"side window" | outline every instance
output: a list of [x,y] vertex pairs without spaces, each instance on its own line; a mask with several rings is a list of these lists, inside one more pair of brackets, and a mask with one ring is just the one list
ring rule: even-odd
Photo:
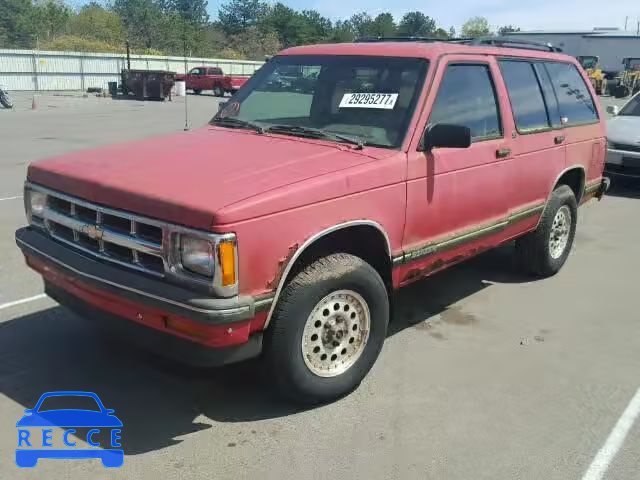
[[543,63],[535,63],[534,67],[538,76],[545,100],[549,117],[551,124],[554,128],[561,127],[562,125],[560,112],[559,110],[557,98],[548,73]]
[[208,74],[211,75],[221,75],[222,73],[221,69],[219,68],[211,68],[208,70]]
[[203,69],[201,68],[194,68],[190,70],[189,74],[194,75],[203,75]]
[[490,70],[487,65],[464,64],[454,64],[448,66],[442,79],[438,93],[431,112],[429,123],[446,123],[462,125],[470,127],[473,140],[482,140],[502,137],[502,130],[497,100]]
[[560,112],[563,119],[563,124],[570,126],[583,123],[590,123],[598,120],[598,116],[596,108],[587,86],[574,64],[548,62],[545,64],[548,71],[558,99]]
[[516,125],[519,132],[530,130],[536,130],[548,128],[550,124],[545,103],[539,82],[534,67],[530,62],[520,61],[500,61],[500,66],[507,89]]

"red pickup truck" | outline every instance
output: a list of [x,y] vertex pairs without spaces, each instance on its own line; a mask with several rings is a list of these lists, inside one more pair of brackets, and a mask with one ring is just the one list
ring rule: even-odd
[[24,188],[29,226],[17,231],[16,238],[29,266],[44,276],[46,293],[83,316],[123,331],[122,339],[133,339],[180,362],[213,365],[235,362],[260,355],[283,393],[306,403],[332,400],[354,389],[371,369],[386,339],[394,290],[499,245],[514,241],[520,266],[534,276],[556,275],[568,258],[576,231],[579,204],[602,196],[610,184],[603,174],[606,147],[604,116],[588,79],[574,58],[553,51],[421,41],[373,42],[291,48],[271,59],[215,116],[210,124],[198,130],[62,156],[31,164]]
[[235,76],[225,75],[220,67],[209,67],[203,66],[191,69],[186,75],[182,74],[176,75],[176,79],[185,81],[186,85],[186,89],[192,90],[195,94],[199,94],[203,91],[213,91],[215,96],[222,97],[226,93],[235,93],[248,80],[249,76]]

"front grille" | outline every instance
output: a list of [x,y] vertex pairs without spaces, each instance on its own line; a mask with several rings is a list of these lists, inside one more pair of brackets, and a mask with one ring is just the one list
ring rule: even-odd
[[609,144],[609,148],[615,150],[627,151],[632,152],[636,152],[640,153],[640,145],[631,145],[627,144],[615,143],[610,142]]
[[47,204],[43,214],[44,228],[53,238],[70,245],[78,250],[104,260],[157,276],[164,276],[166,271],[163,256],[163,245],[164,231],[160,222],[141,218],[131,214],[110,209],[60,194],[47,192]]

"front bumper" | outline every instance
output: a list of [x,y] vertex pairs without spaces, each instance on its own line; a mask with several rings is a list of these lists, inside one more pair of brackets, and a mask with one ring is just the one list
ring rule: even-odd
[[613,175],[636,178],[640,178],[640,152],[612,149],[608,149],[607,154],[607,158],[605,166],[605,171]]
[[[212,365],[227,363],[224,353],[215,351],[243,348],[247,351],[239,353],[227,351],[230,362],[259,354],[261,345],[261,333],[271,301],[271,298],[236,297],[228,299],[213,299],[191,291],[93,259],[62,245],[36,229],[28,227],[16,231],[16,242],[23,252],[28,265],[44,277],[47,293],[62,304],[86,317],[104,320],[114,326],[124,324],[126,330],[137,330],[133,337],[142,340],[143,345],[171,357],[175,351],[183,362],[201,365]],[[190,350],[196,354],[196,363],[187,358]],[[211,353],[211,362],[206,361],[207,352]],[[126,324],[142,328],[126,328]],[[143,341],[145,330],[149,339]],[[121,323],[115,319],[125,319]]]

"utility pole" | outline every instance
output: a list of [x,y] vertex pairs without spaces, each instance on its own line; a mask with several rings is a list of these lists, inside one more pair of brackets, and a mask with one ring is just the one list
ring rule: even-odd
[[628,22],[629,18],[629,16],[626,16],[625,19],[625,25],[624,30],[627,31]]

